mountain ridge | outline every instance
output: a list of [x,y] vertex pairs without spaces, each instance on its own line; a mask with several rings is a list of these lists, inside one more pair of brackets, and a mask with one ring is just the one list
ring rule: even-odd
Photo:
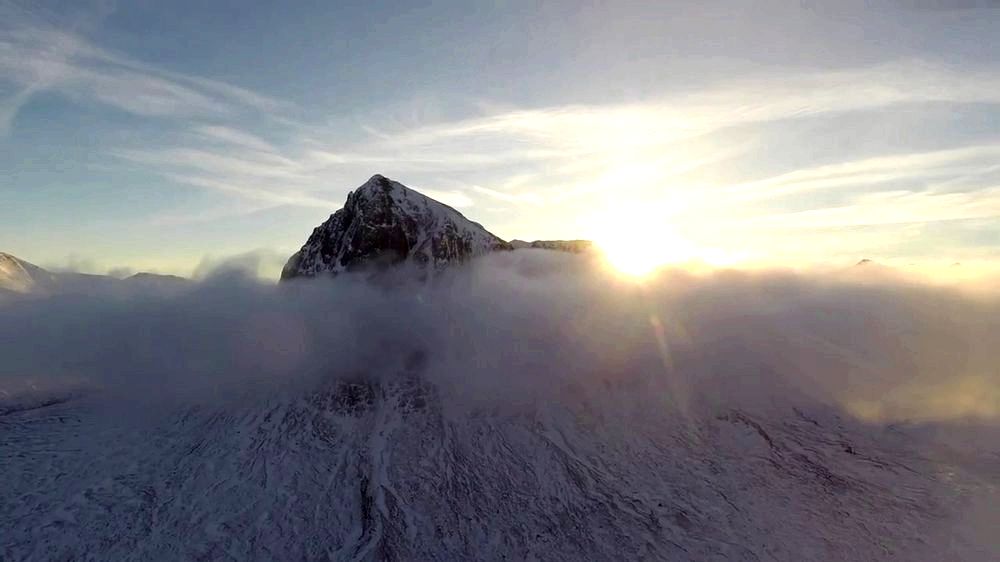
[[281,272],[281,280],[322,275],[334,275],[364,267],[411,263],[422,269],[434,272],[488,253],[529,247],[578,253],[588,251],[593,244],[585,240],[563,240],[525,242],[518,240],[508,242],[493,234],[452,207],[380,174],[375,174],[368,181],[349,193],[343,208],[335,212],[313,231],[301,249],[289,258]]
[[0,252],[0,294],[42,294],[63,292],[88,293],[107,290],[119,286],[150,288],[154,285],[159,286],[182,286],[191,280],[179,276],[140,272],[123,279],[107,275],[72,272],[51,271],[6,252]]

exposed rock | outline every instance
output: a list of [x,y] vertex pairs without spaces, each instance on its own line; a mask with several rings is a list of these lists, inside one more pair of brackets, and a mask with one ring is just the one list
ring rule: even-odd
[[553,250],[574,253],[582,253],[587,252],[593,249],[593,243],[588,240],[537,240],[530,244],[530,248]]
[[390,265],[407,262],[432,271],[494,251],[512,249],[511,245],[489,232],[454,209],[396,182],[377,174],[349,195],[345,205],[314,231],[302,248],[288,260],[282,272],[281,279],[315,276],[325,274],[333,275],[364,266]]
[[530,248],[551,250],[568,252],[573,253],[582,253],[587,252],[593,249],[593,243],[588,240],[537,240],[532,242],[516,239],[509,242],[513,249],[526,249]]

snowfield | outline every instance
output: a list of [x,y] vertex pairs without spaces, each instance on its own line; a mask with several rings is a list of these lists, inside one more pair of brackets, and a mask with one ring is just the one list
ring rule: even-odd
[[[349,275],[273,287],[238,278],[209,279],[183,292],[60,297],[6,301],[0,316],[0,481],[0,560],[992,560],[998,557],[1000,450],[995,416],[998,302],[888,281],[860,283],[783,275],[718,274],[704,278],[669,272],[643,286],[630,286],[596,270],[591,257],[540,251],[491,254],[432,282],[373,287]],[[977,398],[960,393],[971,373],[978,377]]]

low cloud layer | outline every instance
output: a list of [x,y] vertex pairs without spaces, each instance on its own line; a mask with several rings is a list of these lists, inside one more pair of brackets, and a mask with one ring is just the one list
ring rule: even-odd
[[1000,303],[992,291],[974,293],[917,284],[862,271],[837,276],[770,272],[664,273],[641,284],[617,278],[591,259],[536,250],[487,257],[429,283],[399,280],[375,285],[350,276],[274,286],[256,279],[228,263],[183,290],[152,287],[100,294],[15,298],[0,303],[0,387],[9,398],[30,387],[56,389],[62,381],[144,401],[234,396],[256,388],[287,389],[329,378],[386,377],[420,356],[426,377],[471,405],[600,396],[608,387],[639,386],[668,406],[687,413],[706,407],[761,408],[787,401],[831,405],[867,422],[933,422],[961,420],[994,423],[1000,413]]

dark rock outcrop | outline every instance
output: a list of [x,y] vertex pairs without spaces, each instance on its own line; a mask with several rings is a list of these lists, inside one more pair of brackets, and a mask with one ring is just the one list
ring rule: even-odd
[[582,253],[587,252],[593,249],[593,243],[588,240],[537,240],[530,243],[527,247],[538,249],[542,249],[560,251],[574,253]]
[[375,175],[364,184],[349,194],[344,207],[315,229],[303,247],[289,259],[282,271],[281,279],[336,274],[361,267],[396,264],[406,262],[431,270],[436,270],[489,252],[512,249],[511,245],[489,232],[454,209],[380,175]]

